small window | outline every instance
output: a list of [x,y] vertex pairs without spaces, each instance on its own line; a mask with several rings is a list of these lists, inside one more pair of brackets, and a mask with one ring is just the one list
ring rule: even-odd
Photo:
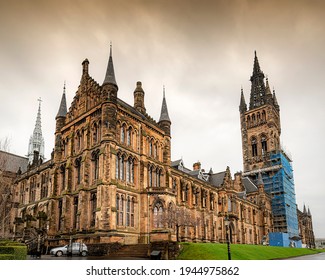
[[251,142],[252,154],[253,157],[257,156],[257,143],[256,138],[253,138]]

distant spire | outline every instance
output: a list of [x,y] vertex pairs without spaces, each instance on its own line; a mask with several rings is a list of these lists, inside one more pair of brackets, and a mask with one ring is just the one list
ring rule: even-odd
[[304,203],[303,212],[304,213],[306,214],[307,213],[305,204]]
[[106,72],[105,78],[103,84],[103,85],[107,84],[111,84],[117,87],[117,85],[115,77],[113,62],[112,55],[112,43],[110,43],[110,52],[109,59]]
[[63,93],[62,96],[60,106],[56,117],[65,117],[67,113],[66,96],[66,84],[64,83]]
[[247,107],[243,91],[243,89],[241,86],[241,98],[240,102],[239,111],[243,113],[243,112],[247,111]]
[[171,122],[169,116],[167,106],[165,95],[165,86],[163,86],[163,98],[161,110],[161,114],[160,117],[159,122],[163,121],[167,121]]
[[32,136],[31,135],[29,143],[28,154],[29,162],[32,163],[34,158],[34,151],[37,151],[39,155],[42,160],[44,159],[44,139],[42,135],[41,122],[41,103],[42,101],[40,97],[37,101],[39,102],[38,111],[35,125]]

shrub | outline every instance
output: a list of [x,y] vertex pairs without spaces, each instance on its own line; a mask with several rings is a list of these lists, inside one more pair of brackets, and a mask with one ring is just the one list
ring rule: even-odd
[[3,240],[1,241],[0,242],[0,259],[3,260],[25,260],[27,256],[27,247],[25,244],[8,240]]

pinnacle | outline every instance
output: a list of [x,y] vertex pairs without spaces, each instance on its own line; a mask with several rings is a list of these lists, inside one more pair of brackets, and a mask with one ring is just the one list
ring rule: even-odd
[[107,84],[111,84],[117,87],[117,83],[116,82],[114,69],[112,55],[112,45],[110,45],[110,52],[109,59],[106,72],[105,78],[103,84],[103,85]]

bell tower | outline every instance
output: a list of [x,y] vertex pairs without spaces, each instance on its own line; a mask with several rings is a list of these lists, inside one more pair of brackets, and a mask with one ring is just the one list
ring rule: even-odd
[[293,170],[291,165],[292,159],[285,150],[281,147],[280,140],[281,131],[280,116],[280,109],[275,95],[275,91],[271,92],[268,79],[261,70],[257,56],[255,51],[253,72],[250,78],[251,83],[251,87],[249,109],[247,107],[243,91],[241,89],[240,105],[239,105],[241,128],[243,163],[243,176],[247,177],[258,185],[262,180],[265,192],[272,196],[272,209],[274,232],[268,232],[271,247],[272,246],[279,246],[288,247],[290,246],[301,247],[301,239],[299,235],[297,209],[293,176]]
[[245,172],[266,167],[269,165],[269,157],[270,153],[279,150],[280,146],[280,136],[281,132],[280,119],[280,110],[275,96],[275,92],[271,93],[268,78],[266,78],[266,82],[264,82],[265,77],[263,72],[261,71],[257,56],[255,51],[253,71],[252,75],[250,78],[251,84],[251,88],[249,109],[247,110],[243,89],[241,91],[241,96],[239,109],[240,113],[242,141],[242,146],[244,169]]

